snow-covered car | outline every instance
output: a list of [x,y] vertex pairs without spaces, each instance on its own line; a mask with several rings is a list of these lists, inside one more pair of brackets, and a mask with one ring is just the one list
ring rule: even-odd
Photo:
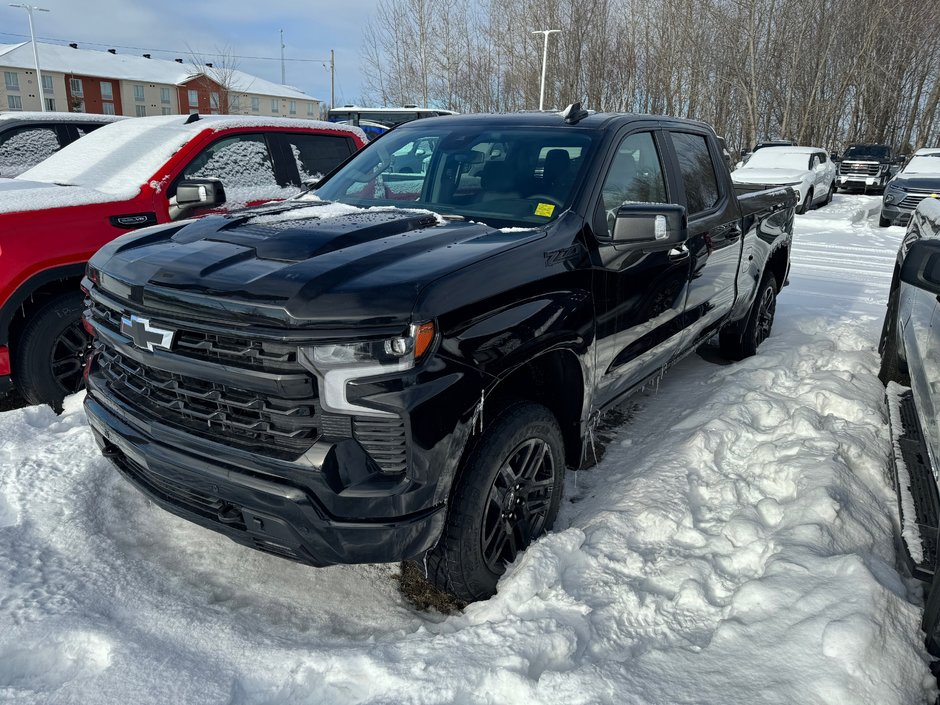
[[940,302],[940,200],[925,199],[917,206],[906,235],[898,251],[879,348],[882,358],[880,377],[886,385],[893,443],[894,477],[901,523],[904,553],[912,574],[930,586],[923,622],[928,650],[935,656],[940,656],[940,580],[938,576],[938,536],[940,532],[940,491],[937,480],[940,461],[940,366],[937,355],[940,345],[940,328],[936,325]]
[[774,186],[789,186],[798,192],[800,205],[796,213],[804,213],[812,207],[830,203],[835,190],[836,168],[824,149],[814,147],[794,146],[765,147],[753,154],[743,166],[732,172],[732,181],[743,190],[761,190]]
[[940,149],[934,148],[917,150],[905,166],[885,187],[879,225],[884,228],[893,225],[907,225],[915,208],[926,198],[940,198]]
[[366,143],[359,128],[309,120],[243,116],[195,114],[133,118],[104,126],[63,149],[16,178],[0,180],[0,394],[14,386],[29,402],[57,405],[65,395],[77,391],[82,385],[82,367],[90,342],[80,318],[84,305],[79,283],[89,257],[106,243],[134,229],[286,198],[300,193],[303,182],[314,180],[333,169]]
[[44,160],[62,148],[101,126],[126,118],[122,116],[114,116],[94,114],[57,112],[1,112],[0,117],[0,177],[15,177]]

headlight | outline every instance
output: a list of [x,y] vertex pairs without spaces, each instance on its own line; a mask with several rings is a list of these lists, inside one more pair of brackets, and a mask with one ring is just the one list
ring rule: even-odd
[[407,335],[378,340],[349,343],[336,342],[312,346],[302,346],[299,350],[299,361],[318,376],[321,407],[327,411],[337,413],[352,413],[384,416],[388,413],[350,403],[346,395],[346,385],[351,380],[410,370],[429,350],[436,334],[434,324],[430,322],[411,326]]
[[889,183],[885,190],[884,199],[884,203],[888,204],[899,203],[905,198],[905,192],[900,188]]

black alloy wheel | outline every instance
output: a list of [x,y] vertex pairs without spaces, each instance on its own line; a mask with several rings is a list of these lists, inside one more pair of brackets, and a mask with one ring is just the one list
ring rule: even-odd
[[486,566],[497,575],[503,573],[507,563],[511,563],[522,550],[542,532],[552,500],[555,473],[553,456],[549,446],[543,439],[533,438],[524,442],[513,451],[496,474],[486,500],[481,537],[481,549]]
[[51,352],[50,364],[53,376],[63,390],[64,395],[72,394],[82,389],[84,385],[83,374],[84,366],[92,347],[92,339],[80,321],[69,326],[54,340]]

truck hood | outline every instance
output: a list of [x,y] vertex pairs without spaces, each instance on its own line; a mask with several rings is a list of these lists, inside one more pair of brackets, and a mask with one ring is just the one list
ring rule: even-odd
[[0,214],[5,213],[32,211],[39,211],[57,208],[87,205],[114,201],[116,197],[95,190],[76,186],[67,186],[50,183],[25,180],[19,178],[5,179],[0,179]]
[[544,235],[542,229],[503,231],[480,223],[444,221],[431,212],[390,208],[359,209],[339,204],[313,204],[294,201],[193,221],[188,224],[153,228],[117,239],[97,253],[90,264],[102,272],[101,285],[107,292],[109,275],[120,281],[114,287],[151,308],[173,308],[198,317],[223,317],[237,323],[316,328],[400,325],[409,322],[419,293],[429,283],[480,260],[497,255]]
[[732,172],[732,178],[734,182],[739,183],[765,184],[772,185],[785,184],[802,181],[808,175],[808,171],[784,169],[752,168],[748,168],[746,165]]

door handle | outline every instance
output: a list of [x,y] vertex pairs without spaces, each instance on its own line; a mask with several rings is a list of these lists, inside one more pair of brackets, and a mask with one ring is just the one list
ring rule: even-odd
[[690,256],[690,251],[684,243],[668,251],[668,259],[674,262],[689,258]]

